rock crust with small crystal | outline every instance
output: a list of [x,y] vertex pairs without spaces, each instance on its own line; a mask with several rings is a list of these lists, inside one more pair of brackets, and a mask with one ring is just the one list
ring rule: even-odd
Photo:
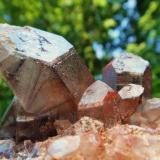
[[104,128],[104,123],[95,119],[94,119],[90,117],[84,116],[86,117],[83,117],[75,123],[71,125],[67,128],[64,131],[63,129],[63,133],[60,135],[76,135],[91,131],[97,133],[104,131],[105,127]]
[[54,159],[59,160],[63,159],[64,160],[78,160],[76,159],[82,160],[86,159],[87,160],[96,160],[98,159],[103,160],[107,159],[108,160],[120,160],[118,159],[124,160],[128,159],[131,160],[135,160],[158,159],[160,156],[160,129],[154,129],[144,128],[132,125],[117,125],[109,129],[105,129],[101,131],[96,132],[92,130],[92,125],[90,122],[90,130],[84,130],[78,133],[73,135],[69,134],[62,137],[61,136],[51,137],[44,141],[40,142],[33,143],[30,141],[25,141],[21,144],[15,145],[14,141],[10,140],[0,140],[0,158],[5,159],[45,159],[50,160]]
[[150,97],[151,93],[151,68],[149,62],[136,55],[129,53],[124,53],[122,54],[116,58],[104,67],[103,72],[103,81],[107,83],[109,85],[114,89],[118,90],[124,86],[130,83],[142,85],[144,88],[144,96],[146,97]]
[[130,120],[130,124],[132,124],[143,127],[147,127],[155,129],[155,128],[159,128],[160,126],[160,98],[151,98],[153,99],[149,99],[144,102],[135,113],[131,116],[129,120]]
[[144,88],[140,85],[133,84],[129,84],[123,87],[123,88],[119,90],[118,94],[120,95],[121,99],[120,103],[119,104],[119,112],[121,119],[123,122],[127,122],[130,116],[134,113],[135,113],[139,105],[141,105],[142,101],[142,96],[144,92]]
[[[151,86],[151,72],[149,63],[138,56],[127,53],[122,55],[114,60],[104,68],[103,79],[106,83],[99,81],[94,82],[93,78],[71,44],[62,37],[57,35],[39,30],[32,27],[21,27],[6,25],[0,25],[0,70],[12,89],[16,97],[0,122],[1,127],[0,132],[0,137],[5,138],[14,137],[16,140],[0,140],[0,159],[20,159],[75,160],[127,160],[125,159],[134,160],[159,159],[160,155],[160,119],[160,112],[159,108],[160,100],[157,98],[147,100],[141,106],[143,92],[146,97],[150,96]],[[142,128],[134,125],[118,125],[123,122],[127,122],[141,126],[146,128]],[[75,123],[77,119],[77,114],[80,119]],[[22,143],[17,143],[22,140],[26,140]],[[34,142],[38,140],[44,140],[40,142]]]

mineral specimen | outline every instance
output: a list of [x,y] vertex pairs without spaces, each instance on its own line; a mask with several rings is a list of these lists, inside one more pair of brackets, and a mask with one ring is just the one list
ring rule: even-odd
[[[0,70],[11,88],[15,96],[10,106],[0,122],[0,139],[13,137],[15,139],[0,140],[0,159],[6,159],[19,160],[24,159],[28,160],[32,159],[39,160],[126,160],[158,160],[160,156],[160,99],[156,98],[145,100],[145,98],[150,96],[151,92],[151,70],[149,62],[135,55],[128,53],[123,54],[114,60],[105,67],[103,71],[103,82],[99,80],[95,81],[71,44],[62,37],[54,34],[30,27],[20,27],[0,24]],[[127,123],[128,122],[133,125],[121,125],[119,123]],[[140,127],[134,125],[133,124],[139,125]]]
[[85,89],[93,82],[93,78],[79,56],[77,55],[75,50],[73,46],[66,40],[62,37],[58,35],[51,33],[46,32],[35,28],[26,26],[26,27],[11,26],[6,24],[0,24],[0,69],[3,75],[6,79],[14,93],[17,97],[22,106],[26,112],[31,113],[42,113],[46,112],[55,107],[63,105],[67,102],[71,101],[78,102]]
[[124,86],[125,85],[130,84],[128,83],[138,84],[142,85],[144,88],[144,96],[146,97],[150,97],[151,93],[151,68],[148,61],[147,61],[136,55],[134,55],[130,53],[125,53],[118,57],[105,66],[103,70],[103,81],[107,83],[109,85],[114,89],[118,90]]
[[37,154],[36,159],[45,159],[50,160],[54,159],[59,160],[98,160],[145,160],[147,159],[150,160],[154,160],[154,159],[158,160],[160,156],[160,130],[145,129],[140,127],[129,125],[119,125],[107,130],[102,133],[88,132],[78,135],[50,138],[48,140],[41,142],[37,142],[34,146],[32,152],[36,150]]
[[[93,76],[89,72],[86,66],[76,52],[73,46],[61,36],[43,31],[32,27],[21,27],[4,24],[0,24],[0,70],[16,97],[16,107],[13,109],[17,112],[14,116],[16,123],[16,131],[14,135],[9,135],[12,137],[16,135],[16,140],[28,138],[35,139],[42,137],[50,136],[55,134],[51,134],[55,130],[52,124],[53,124],[55,119],[67,119],[74,123],[77,119],[77,105],[85,89],[94,81]],[[0,135],[3,135],[2,138],[6,137],[3,133],[3,131],[9,131],[6,125],[2,128]]]
[[120,119],[119,120],[118,109],[118,104],[120,100],[120,97],[116,91],[115,91],[106,84],[103,82],[98,80],[88,87],[84,93],[79,103],[78,108],[78,112],[79,118],[85,116],[87,116],[100,120],[105,123],[105,125],[109,127],[117,123]]

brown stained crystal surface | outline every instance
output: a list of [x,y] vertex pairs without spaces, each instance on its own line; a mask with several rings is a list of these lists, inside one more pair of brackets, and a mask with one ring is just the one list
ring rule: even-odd
[[85,89],[94,81],[93,76],[89,72],[86,66],[76,52],[72,44],[71,44],[61,36],[51,33],[47,32],[31,27],[23,27],[13,26],[5,24],[0,24],[0,31],[0,70],[2,74],[7,81],[12,90],[26,112],[31,113],[43,113],[64,104],[70,100],[77,103],[82,95]]
[[[28,160],[122,160],[160,160],[160,98],[147,99],[151,94],[151,68],[149,62],[136,55],[129,53],[125,53],[116,58],[103,68],[103,82],[99,80],[95,81],[83,61],[76,52],[73,46],[61,36],[43,31],[32,27],[21,27],[4,24],[0,24],[0,70],[15,95],[15,98],[0,122],[0,159],[17,160],[25,159]],[[124,125],[121,123],[129,123]]]
[[146,97],[150,97],[151,95],[151,76],[152,78],[151,72],[151,68],[148,61],[147,61],[136,55],[129,53],[123,53],[118,57],[108,64],[103,68],[103,74],[102,72],[103,77],[103,81],[109,85],[114,89],[118,90],[122,88],[123,86],[128,84],[130,83],[142,85],[144,88],[144,96]]
[[117,123],[120,119],[119,120],[118,109],[118,104],[120,100],[120,97],[117,92],[113,90],[113,89],[103,82],[98,80],[88,87],[84,93],[79,103],[78,108],[78,114],[79,118],[85,116],[87,116],[100,120],[105,123],[105,125],[109,127]]
[[118,92],[121,98],[121,100],[119,104],[119,113],[121,117],[121,120],[125,122],[126,121],[127,121],[132,114],[135,113],[139,105],[141,105],[142,101],[142,96],[144,92],[144,88],[140,85],[133,84],[129,84],[123,87],[123,88],[118,91],[120,92]]
[[33,158],[41,160],[44,159],[51,160],[55,159],[56,160],[96,160],[142,160],[150,159],[149,160],[155,159],[158,160],[160,156],[160,130],[147,129],[135,126],[129,125],[118,125],[114,127],[106,130],[102,132],[86,132],[81,134],[75,135],[67,135],[62,137],[58,137],[50,138],[45,141],[35,143],[29,155],[34,155]]

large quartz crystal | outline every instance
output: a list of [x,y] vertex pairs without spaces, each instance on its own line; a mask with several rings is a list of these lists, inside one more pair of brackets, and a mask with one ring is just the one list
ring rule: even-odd
[[[76,52],[73,45],[61,36],[28,26],[23,27],[13,26],[5,24],[0,24],[0,71],[16,97],[16,107],[13,103],[11,109],[6,115],[6,121],[8,121],[8,117],[12,111],[13,106],[14,106],[14,118],[16,125],[9,124],[5,122],[0,133],[0,137],[5,138],[9,136],[14,137],[18,140],[29,139],[43,139],[54,135],[54,128],[53,124],[55,119],[59,119],[62,120],[67,119],[74,123],[77,119],[77,105],[84,91],[94,80],[88,69],[80,57]],[[7,132],[5,136],[4,132]]]
[[47,111],[70,102],[70,106],[72,109],[74,105],[73,102],[78,102],[82,95],[85,89],[94,81],[92,76],[83,62],[76,52],[72,44],[71,44],[65,39],[61,36],[28,26],[24,27],[13,26],[5,24],[0,24],[0,70],[18,99],[25,111],[29,113],[43,113]]
[[109,86],[103,82],[99,80],[97,80],[86,89],[78,105],[78,114],[79,118],[84,117],[82,116],[87,116],[103,121],[107,127],[109,127],[119,122],[118,108],[118,104],[120,100],[120,95]]

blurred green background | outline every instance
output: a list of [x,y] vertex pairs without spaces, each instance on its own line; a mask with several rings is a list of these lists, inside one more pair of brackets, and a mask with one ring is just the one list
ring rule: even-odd
[[[96,76],[99,77],[102,69],[112,58],[117,56],[125,50],[137,54],[150,61],[153,71],[153,96],[160,97],[160,55],[160,1],[158,0],[106,0],[0,0],[0,22],[23,26],[28,25],[52,32],[60,34],[70,41],[75,47],[78,52],[84,59],[91,72]],[[2,78],[0,78],[0,118],[13,97],[11,92]]]

